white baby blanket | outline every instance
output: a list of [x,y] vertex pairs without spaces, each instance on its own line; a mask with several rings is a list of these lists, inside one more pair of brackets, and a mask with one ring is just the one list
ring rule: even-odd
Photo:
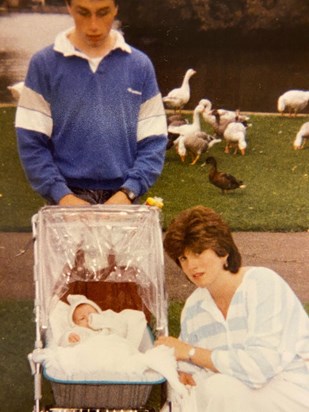
[[[126,337],[131,344],[137,348],[138,348],[144,335],[147,324],[145,314],[141,311],[129,309],[125,309],[118,313],[112,312],[119,317],[120,322],[125,322],[127,325],[127,330]],[[49,316],[50,329],[49,338],[49,344],[58,343],[60,339],[71,327],[69,320],[70,305],[67,304],[61,301],[58,301],[54,309]],[[105,315],[110,316],[111,310],[106,310],[95,316],[95,320],[98,328],[100,327],[100,315],[102,314],[103,323]]]
[[[145,381],[145,372],[156,372],[166,378],[174,390],[180,395],[185,394],[185,387],[178,381],[177,364],[174,355],[173,349],[164,346],[160,346],[152,348],[143,353],[134,348],[126,339],[116,335],[104,335],[100,334],[72,347],[63,347],[57,346],[33,351],[33,361],[41,363],[45,366],[47,375],[58,380],[81,381],[105,381],[117,376],[117,380],[121,377],[122,381],[135,381],[140,382]],[[160,376],[152,374],[149,375],[152,380],[160,380]]]
[[57,380],[70,381],[108,381],[112,380],[134,382],[160,381],[164,377],[179,395],[185,394],[185,388],[178,380],[177,365],[174,355],[174,350],[165,346],[151,347],[141,353],[139,349],[141,343],[148,334],[146,320],[143,312],[126,309],[119,313],[128,322],[128,332],[126,338],[113,334],[97,334],[78,344],[68,347],[59,346],[55,344],[68,326],[66,322],[68,306],[60,301],[50,317],[51,336],[48,348],[35,350],[32,355],[33,361],[44,364],[47,376]]

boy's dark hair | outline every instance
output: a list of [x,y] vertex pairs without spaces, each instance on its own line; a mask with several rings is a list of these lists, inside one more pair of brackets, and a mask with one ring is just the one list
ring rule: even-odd
[[207,249],[212,249],[219,257],[227,256],[227,264],[224,268],[233,273],[237,273],[241,265],[241,256],[237,247],[233,240],[231,232],[228,226],[214,210],[203,206],[196,206],[180,212],[168,227],[164,240],[164,248],[167,254],[180,266],[179,257],[183,255],[185,248],[197,253],[200,253]]
[[[70,6],[71,2],[71,0],[65,0],[65,4]],[[116,7],[117,5],[118,7],[118,0],[113,0]]]

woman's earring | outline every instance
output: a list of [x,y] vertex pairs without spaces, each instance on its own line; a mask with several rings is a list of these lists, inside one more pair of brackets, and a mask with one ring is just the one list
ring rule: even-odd
[[229,266],[227,261],[226,261],[223,266],[224,270],[228,270]]

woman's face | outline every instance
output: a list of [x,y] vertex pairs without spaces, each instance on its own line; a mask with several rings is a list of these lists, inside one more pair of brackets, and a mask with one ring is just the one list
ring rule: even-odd
[[179,262],[182,269],[190,281],[194,283],[198,287],[210,289],[214,284],[220,280],[221,276],[225,272],[224,267],[225,262],[226,264],[226,256],[220,257],[211,249],[207,249],[200,253],[194,252],[186,248],[183,255],[179,257]]

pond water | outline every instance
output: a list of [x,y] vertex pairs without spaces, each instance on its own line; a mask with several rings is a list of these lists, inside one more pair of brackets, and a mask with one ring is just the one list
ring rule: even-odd
[[[276,105],[278,96],[288,89],[295,88],[309,90],[308,68],[309,64],[309,48],[285,47],[284,43],[278,42],[277,47],[262,47],[256,48],[241,44],[225,45],[216,46],[215,41],[209,42],[205,40],[197,41],[184,45],[178,42],[177,46],[167,43],[164,39],[154,42],[141,42],[141,39],[130,39],[131,44],[135,45],[147,53],[154,63],[160,88],[163,95],[167,94],[172,88],[180,86],[185,72],[190,66],[198,72],[191,79],[191,98],[187,108],[192,109],[201,98],[209,98],[215,106],[231,109],[239,108],[244,111],[276,112]],[[23,80],[26,73],[29,60],[32,54],[43,47],[53,42],[55,36],[58,32],[72,26],[72,20],[70,16],[63,14],[13,13],[0,16],[0,102],[7,103],[14,101],[6,87],[15,82]]]

